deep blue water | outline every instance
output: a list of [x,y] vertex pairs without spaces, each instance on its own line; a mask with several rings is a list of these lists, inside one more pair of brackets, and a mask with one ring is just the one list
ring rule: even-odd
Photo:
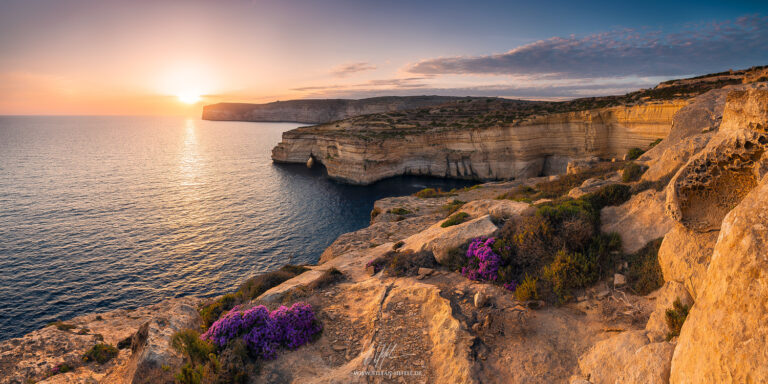
[[367,187],[345,185],[329,180],[322,167],[309,170],[303,165],[274,165],[270,158],[271,149],[280,139],[282,132],[299,125],[286,123],[211,122],[194,119],[154,117],[0,117],[0,340],[19,336],[56,319],[66,319],[89,312],[146,305],[171,297],[190,295],[208,296],[227,292],[252,275],[290,263],[315,263],[321,253],[338,235],[367,226],[373,202],[381,197],[408,194],[427,186],[450,188],[469,184],[461,181],[410,177],[392,178]]

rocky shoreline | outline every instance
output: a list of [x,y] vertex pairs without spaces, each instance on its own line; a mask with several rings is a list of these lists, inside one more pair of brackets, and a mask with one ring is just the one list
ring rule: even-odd
[[[342,236],[323,253],[320,264],[259,294],[249,305],[263,304],[271,308],[298,300],[310,303],[324,329],[316,340],[293,351],[285,351],[248,373],[248,382],[325,383],[372,382],[468,383],[524,382],[621,383],[768,382],[768,301],[768,176],[768,93],[765,82],[713,90],[688,100],[668,116],[670,128],[664,140],[633,162],[644,170],[634,181],[625,177],[630,164],[607,163],[601,175],[587,174],[583,165],[572,163],[566,175],[488,183],[456,191],[381,199],[375,205],[370,227]],[[542,209],[603,193],[607,189],[627,192],[619,205],[608,204],[598,212],[601,231],[620,235],[624,254],[636,254],[655,244],[660,281],[644,296],[629,281],[638,265],[620,263],[593,283],[570,290],[560,303],[522,296],[492,282],[469,280],[451,266],[455,251],[474,238],[497,236],[511,223],[543,214]],[[133,310],[85,315],[32,332],[20,338],[0,342],[0,383],[171,383],[186,358],[169,344],[174,332],[200,327],[199,298],[180,298]],[[435,264],[405,265],[403,272],[377,271],[373,261],[423,253],[434,256]],[[96,343],[118,347],[117,355],[103,363],[81,359]],[[687,311],[677,335],[669,319]],[[563,195],[541,197],[554,186],[568,188]],[[340,281],[325,281],[330,270],[341,272]],[[365,372],[390,372],[369,377]]]

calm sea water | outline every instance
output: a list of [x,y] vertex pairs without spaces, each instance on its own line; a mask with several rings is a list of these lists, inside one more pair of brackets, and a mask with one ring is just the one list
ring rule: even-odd
[[0,340],[21,335],[56,319],[66,319],[89,312],[145,305],[170,297],[190,295],[208,296],[228,292],[249,276],[290,263],[313,263],[337,235],[366,227],[374,200],[387,196],[408,194],[427,186],[447,188],[465,186],[465,182],[419,178],[394,178],[366,187],[344,185],[330,180],[321,168],[309,170],[303,165],[274,165],[270,158],[271,149],[285,132],[298,124],[214,122],[193,119],[146,117],[0,117]]

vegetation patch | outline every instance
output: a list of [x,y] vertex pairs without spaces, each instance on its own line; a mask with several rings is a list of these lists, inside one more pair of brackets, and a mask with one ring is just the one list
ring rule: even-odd
[[463,206],[467,202],[459,200],[456,199],[446,204],[441,207],[441,211],[446,212],[447,215],[453,214],[455,212]]
[[442,191],[440,188],[436,189],[432,188],[426,188],[414,193],[414,196],[421,198],[436,198],[450,196],[454,196],[456,193]]
[[412,251],[390,251],[383,255],[372,260],[367,263],[366,267],[373,266],[375,274],[383,270],[385,275],[394,277],[413,276],[417,274],[419,267],[435,268],[437,264],[432,253],[427,251],[414,252]]
[[460,224],[469,220],[469,214],[465,212],[459,212],[455,214],[454,214],[444,221],[440,226],[444,228]]
[[630,149],[629,149],[627,153],[627,159],[629,160],[633,160],[637,159],[646,152],[644,150],[640,148],[635,147]]
[[558,198],[566,194],[572,189],[579,186],[588,179],[604,177],[610,173],[619,170],[624,164],[620,162],[602,162],[597,164],[593,167],[580,173],[561,175],[555,180],[538,183],[535,187],[525,186],[519,186],[512,190],[497,197],[497,199],[507,199],[526,202],[530,203],[540,199],[551,199]]
[[663,237],[650,242],[640,250],[634,254],[626,256],[629,265],[628,282],[634,291],[641,295],[646,295],[662,286],[664,281],[658,259],[658,253]]
[[268,272],[249,279],[242,284],[234,294],[227,294],[202,306],[200,310],[200,314],[203,321],[203,329],[207,329],[214,322],[224,313],[230,310],[236,305],[244,303],[256,298],[268,290],[308,270],[306,267],[293,265],[286,265],[275,271]]
[[690,306],[682,304],[678,297],[673,303],[673,308],[666,310],[665,314],[666,320],[669,330],[667,337],[668,341],[675,337],[680,335],[680,332],[684,322],[689,314]]
[[101,343],[95,345],[84,354],[83,360],[87,362],[90,361],[94,361],[101,365],[106,363],[118,355],[119,350],[112,345]]
[[646,168],[642,166],[633,162],[629,162],[624,166],[622,174],[622,182],[633,182],[639,180]]
[[77,327],[76,326],[59,320],[58,320],[57,321],[49,323],[48,326],[53,326],[62,331],[69,331]]
[[391,213],[397,215],[408,215],[413,213],[413,212],[405,208],[401,207],[397,207],[389,210],[388,213]]

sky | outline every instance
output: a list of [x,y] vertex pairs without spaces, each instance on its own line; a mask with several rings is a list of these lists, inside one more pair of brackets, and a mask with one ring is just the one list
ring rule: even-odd
[[768,64],[768,1],[604,1],[550,0],[524,1],[208,0],[0,0],[0,114],[93,115],[199,115],[202,105],[224,101],[263,102],[301,98],[357,98],[387,95],[423,95],[428,94],[560,100],[578,97],[625,93],[669,79]]

